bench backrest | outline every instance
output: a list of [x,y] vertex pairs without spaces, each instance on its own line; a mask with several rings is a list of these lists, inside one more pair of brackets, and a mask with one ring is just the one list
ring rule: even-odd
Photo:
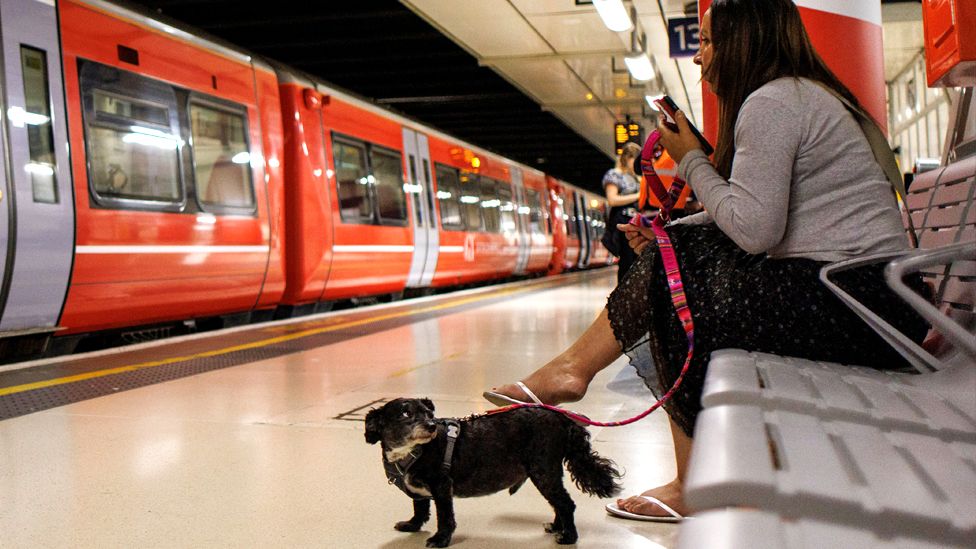
[[[973,135],[963,135],[957,132],[956,136],[962,144],[953,151],[965,151],[966,156],[916,177],[909,188],[903,214],[911,216],[921,249],[929,250],[959,243],[970,243],[976,249],[976,154]],[[936,303],[942,311],[976,337],[976,261],[960,259],[949,264],[924,269],[920,272],[933,289]],[[970,88],[961,95],[955,112],[957,125],[964,134],[969,126],[968,119],[976,108],[973,92]],[[927,347],[937,356],[947,353],[947,347],[939,345],[939,338],[933,334]],[[957,144],[950,143],[948,151]]]

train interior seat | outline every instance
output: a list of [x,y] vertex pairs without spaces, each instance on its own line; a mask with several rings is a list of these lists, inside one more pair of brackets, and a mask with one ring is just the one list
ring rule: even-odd
[[207,203],[235,207],[247,207],[251,206],[250,196],[246,190],[244,171],[246,165],[234,163],[231,159],[222,156],[216,160],[212,168],[203,200]]

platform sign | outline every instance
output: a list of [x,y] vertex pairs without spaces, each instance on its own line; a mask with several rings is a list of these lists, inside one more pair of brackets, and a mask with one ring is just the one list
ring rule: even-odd
[[624,144],[628,142],[633,142],[639,145],[643,145],[643,130],[640,124],[632,121],[627,123],[615,123],[614,127],[615,149],[617,155],[620,156]]
[[670,58],[694,56],[699,51],[700,45],[699,30],[700,32],[699,21],[697,17],[684,17],[680,18],[672,18],[668,19],[668,28],[670,47]]

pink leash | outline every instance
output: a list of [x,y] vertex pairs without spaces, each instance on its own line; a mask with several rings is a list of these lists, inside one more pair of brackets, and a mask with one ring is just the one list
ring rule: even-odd
[[650,227],[655,235],[668,281],[672,302],[688,339],[688,350],[681,372],[670,389],[648,409],[634,417],[619,421],[607,422],[598,422],[571,411],[551,405],[530,403],[516,404],[489,411],[489,414],[503,412],[523,407],[540,407],[561,413],[577,422],[592,426],[611,427],[626,425],[642,419],[657,409],[674,394],[680,385],[689,368],[693,354],[694,344],[694,327],[691,313],[684,290],[678,263],[671,241],[663,226],[669,221],[671,212],[686,182],[676,176],[669,190],[665,189],[661,180],[654,170],[653,161],[662,154],[659,143],[660,133],[655,129],[649,136],[642,149],[641,164],[644,181],[661,203],[661,208],[657,216],[651,219],[638,213],[629,223],[641,227]]

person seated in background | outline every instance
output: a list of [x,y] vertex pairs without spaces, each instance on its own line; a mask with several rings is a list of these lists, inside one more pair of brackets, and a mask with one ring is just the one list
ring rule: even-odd
[[[681,494],[710,351],[735,348],[880,368],[904,367],[902,358],[819,282],[819,271],[826,263],[874,253],[904,251],[908,244],[892,189],[855,118],[828,88],[857,105],[856,99],[816,54],[792,0],[714,0],[701,21],[701,49],[694,59],[719,103],[718,138],[713,162],[704,154],[683,113],[677,112],[677,133],[659,125],[662,143],[678,166],[678,174],[691,185],[706,211],[674,221],[667,229],[680,265],[687,301],[694,320],[694,352],[687,376],[664,406],[670,419],[678,474],[673,481],[607,506],[609,513],[629,519],[673,521],[688,512]],[[533,400],[555,405],[582,399],[593,376],[625,353],[653,394],[661,395],[673,385],[685,361],[689,342],[671,304],[668,283],[652,232],[648,229],[621,225],[639,256],[628,275],[611,294],[606,307],[576,342],[558,356],[516,384],[505,385],[484,394],[493,404]],[[922,341],[928,326],[883,283],[882,266],[867,266],[842,273],[837,280],[878,314],[915,341]],[[920,278],[909,282],[920,288]]]

